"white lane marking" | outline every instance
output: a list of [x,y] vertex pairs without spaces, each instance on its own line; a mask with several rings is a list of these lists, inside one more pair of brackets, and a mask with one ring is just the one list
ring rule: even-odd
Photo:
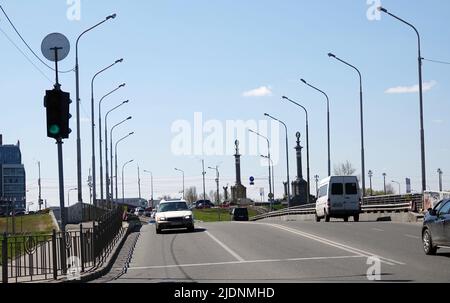
[[396,264],[401,265],[405,265],[405,263],[386,258],[378,256],[369,252],[359,249],[340,243],[336,242],[314,235],[303,232],[298,230],[275,224],[265,224],[270,226],[290,232],[312,240],[331,246],[350,252],[355,253],[361,256],[369,257],[373,257],[375,256],[379,258],[381,262],[390,265],[394,265]]
[[293,262],[308,261],[320,261],[327,260],[344,259],[348,259],[365,258],[365,256],[353,255],[349,256],[324,257],[295,258],[287,259],[258,260],[240,261],[223,262],[211,263],[187,264],[173,265],[155,266],[139,267],[131,267],[126,270],[139,270],[160,269],[174,268],[185,267],[199,267],[214,266],[227,265],[246,264],[269,263]]
[[215,237],[210,233],[208,231],[204,232],[212,239],[217,243],[229,253],[240,262],[244,262],[245,260],[234,251],[222,242]]
[[416,239],[422,239],[418,236],[415,236],[407,234],[404,236],[409,238]]
[[373,231],[384,232],[384,230],[382,229],[376,228],[372,228]]

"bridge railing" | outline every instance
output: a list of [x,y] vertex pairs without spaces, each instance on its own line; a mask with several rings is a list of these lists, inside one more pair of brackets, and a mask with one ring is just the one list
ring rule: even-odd
[[125,231],[122,227],[122,221],[123,211],[118,208],[102,216],[94,228],[86,228],[81,224],[78,231],[62,232],[54,232],[50,234],[30,235],[9,235],[5,233],[0,238],[0,262],[3,283],[15,282],[15,283],[50,280],[65,276],[70,278],[71,274],[81,273],[94,269],[106,259]]

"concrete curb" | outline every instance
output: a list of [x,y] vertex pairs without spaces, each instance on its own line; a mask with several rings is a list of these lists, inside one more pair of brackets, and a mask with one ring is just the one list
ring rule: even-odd
[[122,238],[116,245],[113,249],[114,252],[108,258],[101,267],[96,269],[92,272],[83,274],[80,280],[76,280],[72,281],[64,280],[54,281],[54,283],[84,283],[92,281],[100,278],[110,272],[126,240],[133,229],[135,225],[129,225]]

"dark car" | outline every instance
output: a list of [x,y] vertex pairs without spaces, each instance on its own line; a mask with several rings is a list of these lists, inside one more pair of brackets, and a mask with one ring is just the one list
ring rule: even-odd
[[231,217],[232,221],[249,221],[248,209],[246,208],[234,208],[231,212]]
[[443,200],[436,205],[433,209],[429,209],[427,214],[425,215],[423,228],[422,233],[423,244],[424,250],[427,255],[435,255],[439,247],[450,247],[450,200]]
[[210,200],[200,200],[195,202],[195,208],[200,209],[206,209],[211,208],[215,206]]

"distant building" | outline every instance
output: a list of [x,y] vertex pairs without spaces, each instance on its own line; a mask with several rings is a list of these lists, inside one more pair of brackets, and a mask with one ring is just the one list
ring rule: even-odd
[[22,160],[19,141],[16,145],[3,145],[2,135],[0,133],[0,207],[4,208],[8,206],[11,207],[15,204],[15,208],[26,208],[26,177],[24,165],[22,164]]

